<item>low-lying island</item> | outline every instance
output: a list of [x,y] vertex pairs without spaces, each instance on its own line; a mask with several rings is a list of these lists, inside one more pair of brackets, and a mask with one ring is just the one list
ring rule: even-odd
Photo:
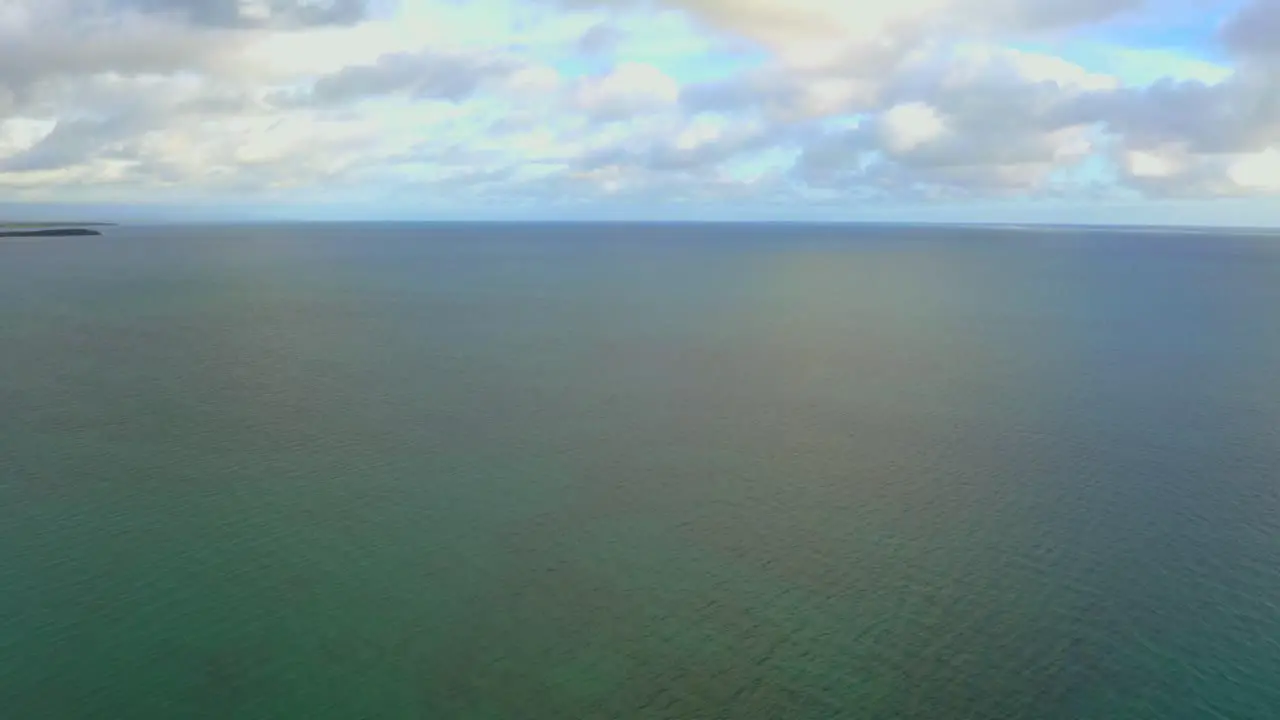
[[91,236],[99,236],[103,233],[93,228],[110,226],[110,223],[44,223],[40,222],[24,223],[12,223],[0,222],[0,238],[37,238]]
[[36,238],[59,237],[92,236],[99,236],[103,234],[99,231],[85,228],[68,228],[63,229],[17,230],[0,230],[0,238]]

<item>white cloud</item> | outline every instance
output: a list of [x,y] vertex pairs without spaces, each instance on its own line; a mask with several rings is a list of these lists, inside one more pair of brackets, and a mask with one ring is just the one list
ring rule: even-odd
[[1162,180],[1179,176],[1187,170],[1188,160],[1185,148],[1175,145],[1171,145],[1148,150],[1129,150],[1124,153],[1124,169],[1135,178]]
[[698,115],[684,128],[677,135],[674,143],[676,148],[682,151],[690,151],[709,145],[724,136],[726,122],[723,117],[708,115]]
[[680,86],[674,79],[652,65],[628,62],[623,64],[604,76],[585,79],[578,88],[577,99],[579,107],[598,117],[615,119],[673,106],[679,100]]
[[1229,165],[1227,173],[1231,181],[1242,188],[1253,191],[1275,192],[1280,191],[1280,148],[1273,147],[1263,151],[1242,156],[1236,159]]
[[907,153],[941,138],[947,131],[946,121],[935,108],[922,102],[912,102],[891,107],[881,117],[881,129],[884,146],[892,153]]

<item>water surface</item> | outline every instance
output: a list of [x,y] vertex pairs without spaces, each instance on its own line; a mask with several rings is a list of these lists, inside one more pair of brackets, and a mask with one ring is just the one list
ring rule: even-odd
[[113,228],[105,237],[0,245],[0,707],[13,718],[389,718],[783,718],[1272,719],[1280,708],[1280,238],[1237,233],[781,226],[331,226]]

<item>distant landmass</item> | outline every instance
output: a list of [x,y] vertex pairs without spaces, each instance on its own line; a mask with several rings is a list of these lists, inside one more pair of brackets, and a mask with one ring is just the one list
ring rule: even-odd
[[62,228],[58,229],[21,230],[11,231],[0,231],[0,238],[30,238],[53,237],[96,236],[102,235],[100,231],[84,228]]
[[33,238],[56,237],[101,236],[101,232],[91,228],[113,226],[109,223],[54,223],[42,222],[20,223],[10,223],[0,222],[0,238]]

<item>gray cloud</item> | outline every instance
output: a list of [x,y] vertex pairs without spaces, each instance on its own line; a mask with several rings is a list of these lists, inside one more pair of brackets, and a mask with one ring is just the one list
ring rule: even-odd
[[[1105,22],[1144,8],[1149,0],[953,0],[941,15],[904,12],[878,31],[873,47],[892,34],[916,35],[923,33],[953,36],[966,33],[1055,31]],[[826,25],[833,11],[864,8],[869,19],[895,15],[885,12],[891,5],[873,0],[847,0],[842,4],[807,3],[802,0],[656,0],[647,3],[643,0],[539,0],[543,5],[569,9],[600,8],[623,12],[654,4],[682,11],[699,21],[727,32],[755,37],[789,38],[791,42],[802,44],[805,37],[829,33],[833,28]],[[1263,3],[1275,0],[1256,0]]]
[[681,90],[680,103],[688,112],[721,112],[725,113],[760,112],[771,114],[780,114],[798,106],[803,90],[803,78],[776,72],[765,72],[738,75],[729,78],[688,85]]
[[[247,91],[231,86],[222,86],[209,81],[184,81],[161,77],[131,78],[111,76],[96,76],[87,78],[62,78],[41,83],[28,96],[22,111],[37,116],[57,118],[53,130],[32,146],[7,156],[0,154],[0,173],[42,171],[93,165],[100,160],[137,162],[144,159],[143,140],[151,133],[178,135],[199,124],[254,117],[265,110]],[[150,161],[163,165],[163,159],[151,157]]]
[[239,0],[111,0],[117,10],[130,10],[176,17],[196,25],[227,28],[265,27],[278,28],[292,28],[331,25],[352,25],[366,18],[370,11],[370,0],[256,0],[250,3]]
[[1229,49],[1240,55],[1276,59],[1280,59],[1280,0],[1253,0],[1224,24],[1221,33],[1221,38]]
[[576,48],[581,54],[592,57],[605,56],[615,52],[619,44],[625,36],[623,32],[611,24],[605,23],[598,23],[587,30],[577,41]]
[[306,92],[280,95],[276,100],[285,106],[341,106],[367,99],[397,94],[402,94],[415,98],[457,102],[470,96],[486,81],[507,76],[520,66],[514,60],[492,56],[450,54],[427,51],[420,53],[400,53],[384,55],[374,64],[348,67],[319,79]]
[[883,102],[885,90],[904,73],[909,59],[926,43],[921,35],[899,30],[884,33],[875,44],[858,44],[844,48],[825,63],[814,67],[796,68],[773,64],[728,78],[689,85],[681,93],[681,103],[690,112],[756,112],[781,121],[800,121],[819,116],[833,116],[871,110]]
[[798,141],[806,129],[801,127],[779,127],[751,126],[731,129],[721,135],[701,143],[683,146],[675,139],[665,138],[638,146],[631,143],[598,149],[577,158],[572,165],[577,171],[589,171],[612,166],[635,168],[650,172],[695,173],[713,170],[728,161],[749,154],[790,144]]
[[983,1],[989,17],[995,17],[997,23],[1016,29],[1035,31],[1064,29],[1084,25],[1100,23],[1140,9],[1147,4],[1147,0],[1006,0],[994,2]]
[[1028,78],[1016,64],[1024,59],[1000,54],[965,58],[946,53],[931,61],[917,63],[885,81],[877,111],[862,119],[855,128],[830,131],[806,144],[792,169],[797,180],[818,188],[861,187],[869,191],[936,192],[938,187],[978,191],[1030,190],[1042,184],[1055,167],[1072,162],[1077,147],[1086,148],[1083,130],[1071,128],[1082,123],[1066,111],[1084,91],[1067,81],[1067,71],[1061,82]]
[[113,153],[117,159],[126,154],[115,144],[135,134],[139,129],[131,117],[116,117],[103,120],[93,120],[87,119],[60,121],[49,134],[29,149],[0,160],[0,172],[23,172],[53,170],[85,163],[108,153]]
[[1080,97],[1066,113],[1066,117],[1075,121],[1099,123],[1134,147],[1151,147],[1169,143],[1185,143],[1191,152],[1210,154],[1258,151],[1280,140],[1280,84],[1275,77],[1238,75],[1223,83],[1210,85],[1195,81],[1180,82],[1162,80],[1149,87],[1093,93]]
[[806,142],[792,169],[792,177],[809,187],[841,192],[851,197],[928,200],[955,200],[981,196],[1046,191],[1055,170],[1072,166],[1092,150],[1087,124],[1071,112],[1077,99],[1089,92],[1075,82],[1097,82],[1068,67],[1056,68],[1057,80],[1041,79],[1025,72],[1028,61],[1024,56],[999,54],[964,58],[947,53],[927,62],[917,62],[886,80],[876,112],[867,115],[854,128],[831,130]]
[[0,33],[0,84],[20,90],[47,78],[62,76],[82,76],[112,72],[128,75],[152,73],[172,73],[205,67],[234,49],[235,44],[224,38],[197,35],[163,28],[125,25],[108,33],[89,34],[55,29],[43,33],[6,36]]
[[[869,134],[854,133],[849,135],[822,138],[806,147],[791,170],[792,178],[811,188],[839,191],[849,198],[908,200],[950,200],[1022,193],[1043,185],[1056,165],[1050,160],[1020,159],[1015,152],[998,159],[982,158],[968,163],[958,155],[949,158],[891,157],[883,154]],[[1019,153],[1030,158],[1045,155],[1036,149]]]
[[35,85],[52,78],[83,77],[112,73],[130,76],[153,74],[168,75],[185,72],[207,73],[234,63],[259,29],[284,30],[318,26],[352,24],[369,16],[369,0],[144,0],[17,0],[19,8],[8,23],[0,22],[0,87],[22,97]]
[[161,18],[136,14],[103,15],[103,5],[79,5],[66,0],[26,0],[8,22],[0,22],[0,96],[9,96],[16,111],[48,114],[54,108],[37,106],[68,82],[87,82],[96,77],[172,76],[183,73],[206,74],[234,60],[245,45],[246,37],[224,31],[191,28]]

